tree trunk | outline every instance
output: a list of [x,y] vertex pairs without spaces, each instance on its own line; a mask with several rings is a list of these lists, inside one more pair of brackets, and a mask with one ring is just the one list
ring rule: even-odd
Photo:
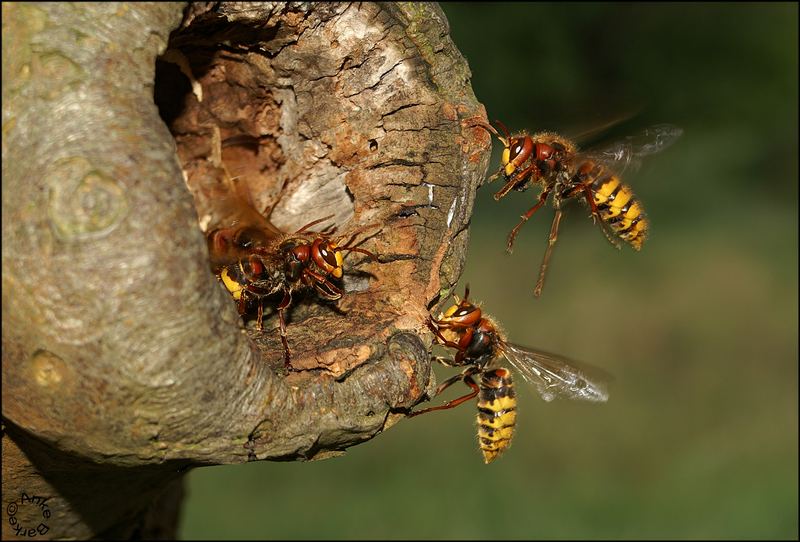
[[[470,122],[486,115],[470,89],[468,66],[449,39],[446,19],[436,4],[263,3],[131,4],[103,3],[3,4],[2,369],[3,538],[174,537],[184,472],[193,466],[269,459],[300,460],[330,457],[389,428],[432,389],[426,320],[432,305],[456,283],[462,268],[474,195],[488,164],[489,137]],[[231,298],[211,272],[204,236],[227,176],[246,187],[258,209],[271,209],[271,220],[286,232],[330,214],[341,232],[360,231],[377,262],[353,252],[346,260],[345,294],[335,307],[309,295],[295,301],[289,312],[288,335],[294,369],[286,374],[276,315],[267,310],[263,332],[243,323]]]

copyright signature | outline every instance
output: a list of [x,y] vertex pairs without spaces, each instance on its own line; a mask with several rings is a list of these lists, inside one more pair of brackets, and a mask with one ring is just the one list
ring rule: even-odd
[[[24,492],[18,500],[8,503],[6,510],[8,524],[11,528],[16,536],[21,537],[29,537],[31,538],[45,535],[49,530],[49,526],[45,523],[51,516],[51,511],[47,503],[50,497],[30,496]],[[35,527],[30,525],[36,522],[40,515],[41,520]],[[33,513],[25,507],[33,508],[35,513]],[[24,510],[24,513],[17,517],[18,513]]]

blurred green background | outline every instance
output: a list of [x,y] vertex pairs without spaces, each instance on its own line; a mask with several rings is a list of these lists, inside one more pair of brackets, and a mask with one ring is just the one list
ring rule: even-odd
[[[607,405],[542,401],[520,382],[518,428],[513,447],[492,465],[483,465],[476,443],[473,405],[406,421],[339,458],[313,463],[264,463],[199,469],[190,474],[181,535],[186,538],[394,538],[798,538],[798,4],[594,4],[445,3],[453,39],[472,67],[474,91],[492,119],[501,119],[512,129],[586,129],[622,114],[639,113],[625,125],[631,130],[664,121],[682,126],[685,135],[669,150],[650,159],[635,176],[626,177],[651,218],[651,234],[642,252],[612,250],[580,204],[568,207],[542,299],[531,296],[553,211],[544,208],[521,230],[513,257],[504,254],[505,236],[535,199],[535,191],[514,194],[496,204],[491,198],[495,185],[480,189],[473,218],[469,257],[460,287],[468,280],[476,300],[502,323],[513,341],[556,352],[602,367],[615,376]],[[436,368],[440,379],[454,371]]]

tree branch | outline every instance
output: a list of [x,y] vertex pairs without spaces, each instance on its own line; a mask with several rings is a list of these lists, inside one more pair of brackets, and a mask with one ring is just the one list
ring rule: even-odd
[[[175,510],[181,474],[194,465],[235,463],[259,459],[315,459],[333,455],[388,428],[432,386],[425,324],[430,304],[457,281],[462,266],[474,193],[488,166],[488,136],[462,120],[485,114],[469,89],[469,69],[449,39],[443,13],[432,4],[195,3],[185,8],[178,4],[4,4],[3,295],[3,500],[8,503],[38,491],[52,510],[48,537],[169,533],[149,520],[152,499],[170,489],[163,506]],[[309,295],[292,306],[288,333],[295,371],[284,376],[276,316],[265,319],[264,332],[243,326],[234,304],[210,271],[203,234],[224,186],[224,170],[246,187],[259,209],[270,208],[272,221],[287,232],[329,214],[342,232],[380,223],[362,246],[379,256],[377,263],[349,256],[344,295],[336,311]],[[15,518],[34,528],[42,507],[19,506]],[[3,537],[18,535],[3,521]]]

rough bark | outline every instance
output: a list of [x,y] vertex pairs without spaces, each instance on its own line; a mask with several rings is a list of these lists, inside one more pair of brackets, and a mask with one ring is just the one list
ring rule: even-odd
[[[432,385],[428,352],[432,337],[424,325],[431,305],[457,281],[463,261],[474,194],[488,164],[488,136],[468,121],[485,115],[469,87],[469,69],[449,38],[446,20],[437,5],[324,3],[58,4],[3,4],[3,268],[3,538],[27,537],[21,529],[47,527],[44,537],[174,536],[182,475],[193,466],[267,459],[294,460],[325,458],[371,438],[401,419]],[[247,186],[259,208],[272,208],[272,220],[287,232],[328,214],[343,232],[375,223],[362,246],[378,255],[376,263],[355,254],[347,259],[344,297],[335,308],[307,295],[291,308],[288,330],[294,370],[285,374],[276,316],[266,318],[263,333],[243,324],[231,299],[211,273],[203,233],[220,192],[222,168]]]

